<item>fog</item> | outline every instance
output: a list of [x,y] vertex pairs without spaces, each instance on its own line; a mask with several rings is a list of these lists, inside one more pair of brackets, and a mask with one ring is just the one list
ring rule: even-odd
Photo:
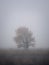
[[15,31],[18,27],[22,26],[26,26],[27,27],[32,31],[35,38],[36,42],[35,48],[49,48],[49,26],[48,28],[49,24],[48,25],[49,21],[48,17],[49,11],[49,0],[0,0],[0,48],[17,48],[16,45],[16,44],[13,38],[15,35]]

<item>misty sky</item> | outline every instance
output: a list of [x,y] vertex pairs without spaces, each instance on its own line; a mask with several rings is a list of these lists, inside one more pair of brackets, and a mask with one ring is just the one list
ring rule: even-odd
[[14,35],[15,37],[15,31],[18,27],[22,26],[26,26],[27,27],[33,32],[36,42],[35,48],[48,48],[49,46],[49,27],[48,29],[49,23],[48,25],[49,21],[48,15],[49,13],[49,0],[0,0],[0,48],[16,48],[16,44],[14,40],[13,39]]

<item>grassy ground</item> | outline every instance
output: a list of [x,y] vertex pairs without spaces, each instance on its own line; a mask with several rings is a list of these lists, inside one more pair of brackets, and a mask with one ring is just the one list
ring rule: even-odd
[[43,49],[29,50],[14,50],[10,49],[12,50],[0,50],[0,65],[49,65],[49,50],[47,49]]

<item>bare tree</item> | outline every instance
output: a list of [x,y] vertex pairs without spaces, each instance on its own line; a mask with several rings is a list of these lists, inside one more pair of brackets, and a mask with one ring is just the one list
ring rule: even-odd
[[35,44],[35,40],[33,36],[31,35],[33,34],[28,28],[24,27],[21,27],[17,29],[16,32],[16,37],[14,37],[14,39],[16,43],[18,48],[24,47],[25,48],[29,48],[29,46],[33,46],[33,48]]

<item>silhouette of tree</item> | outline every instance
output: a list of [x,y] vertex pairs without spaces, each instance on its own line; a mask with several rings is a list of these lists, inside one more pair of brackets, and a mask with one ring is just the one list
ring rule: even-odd
[[35,38],[32,36],[33,34],[28,28],[24,27],[19,27],[16,31],[16,37],[15,35],[14,39],[16,43],[18,48],[22,48],[21,47],[25,48],[29,48],[29,46],[33,46],[34,48],[35,42]]

